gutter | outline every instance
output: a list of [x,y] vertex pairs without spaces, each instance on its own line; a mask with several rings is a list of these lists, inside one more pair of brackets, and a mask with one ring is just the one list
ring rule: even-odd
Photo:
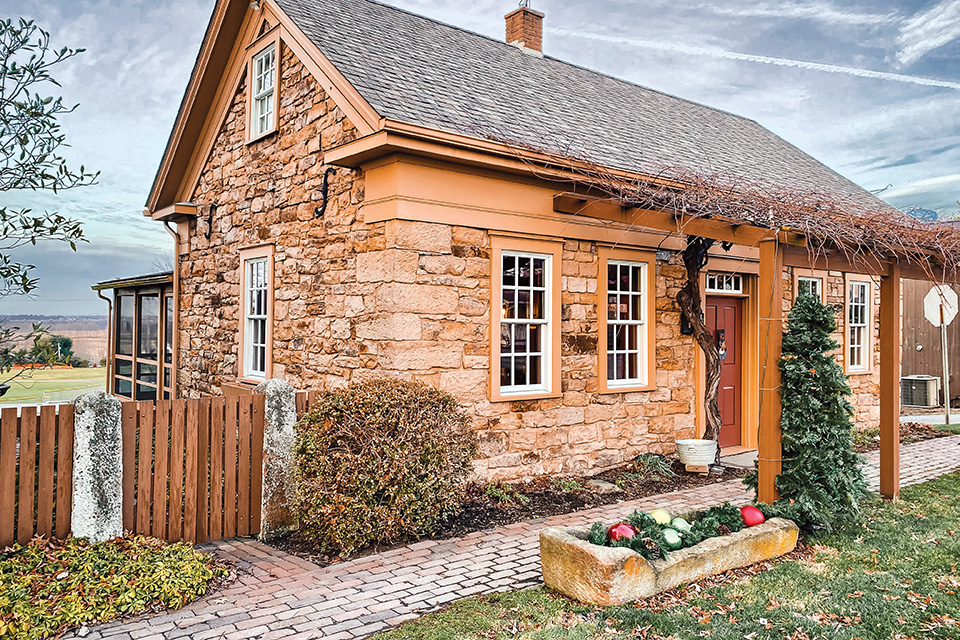
[[97,296],[108,303],[108,339],[106,359],[106,365],[108,369],[106,394],[113,394],[114,382],[114,341],[115,337],[114,330],[114,319],[113,300],[104,296],[101,290],[94,288]]

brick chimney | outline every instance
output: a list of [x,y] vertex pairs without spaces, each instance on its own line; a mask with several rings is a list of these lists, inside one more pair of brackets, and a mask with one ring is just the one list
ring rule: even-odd
[[544,14],[529,8],[524,2],[521,7],[506,15],[506,42],[516,45],[542,53],[542,25]]

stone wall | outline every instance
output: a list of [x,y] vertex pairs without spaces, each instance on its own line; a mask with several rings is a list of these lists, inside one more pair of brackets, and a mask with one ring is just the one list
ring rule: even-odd
[[[179,325],[180,395],[222,394],[222,384],[237,381],[239,351],[240,247],[268,242],[275,245],[273,377],[284,378],[296,388],[323,389],[381,375],[424,380],[454,394],[470,414],[480,442],[479,476],[493,480],[559,472],[576,472],[618,463],[644,451],[670,452],[676,438],[693,436],[693,340],[679,335],[679,311],[673,299],[683,271],[679,264],[657,264],[657,391],[625,394],[597,394],[597,247],[593,242],[566,241],[562,261],[562,397],[542,401],[488,402],[490,343],[490,237],[481,229],[403,221],[366,225],[357,217],[365,186],[359,172],[336,173],[325,217],[315,219],[323,170],[322,150],[357,137],[356,130],[284,45],[281,50],[279,132],[252,144],[246,144],[246,86],[240,87],[193,198],[203,213],[191,227],[189,252],[180,262],[181,287]],[[216,204],[210,239],[205,238],[208,205]]]

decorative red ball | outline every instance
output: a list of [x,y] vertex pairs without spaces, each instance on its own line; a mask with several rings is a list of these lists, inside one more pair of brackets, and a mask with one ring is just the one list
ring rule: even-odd
[[635,527],[627,523],[618,523],[609,528],[607,533],[609,541],[618,541],[622,539],[631,539],[636,533]]
[[744,506],[740,509],[742,517],[746,526],[750,527],[761,524],[765,521],[765,517],[761,511],[755,507],[747,505],[749,506]]

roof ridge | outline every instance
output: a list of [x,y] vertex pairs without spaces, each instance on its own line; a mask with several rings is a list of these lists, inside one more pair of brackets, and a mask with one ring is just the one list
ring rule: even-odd
[[[542,58],[622,83],[656,93],[665,97],[678,100],[746,121],[759,124],[756,120],[736,113],[694,100],[672,94],[617,76],[547,54],[543,54]],[[499,39],[462,27],[378,0],[353,0],[376,5],[408,15],[418,19],[425,20],[451,29],[482,38],[502,47],[508,47],[513,50],[520,50],[516,46]]]

